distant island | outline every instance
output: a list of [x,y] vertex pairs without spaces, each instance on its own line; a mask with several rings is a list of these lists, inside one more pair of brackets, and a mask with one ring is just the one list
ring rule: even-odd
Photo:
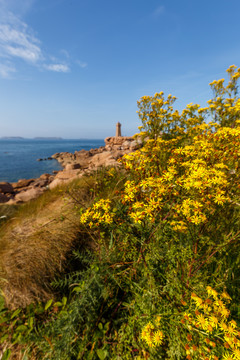
[[64,140],[60,137],[34,137],[35,140],[45,140],[43,139],[52,140]]
[[[63,140],[63,138],[59,137],[34,137],[33,140]],[[4,137],[0,137],[0,139],[14,139],[18,140],[19,139],[23,140],[26,139],[26,138],[18,136],[2,136]]]
[[13,136],[3,136],[5,137],[1,137],[1,139],[25,139],[23,137]]

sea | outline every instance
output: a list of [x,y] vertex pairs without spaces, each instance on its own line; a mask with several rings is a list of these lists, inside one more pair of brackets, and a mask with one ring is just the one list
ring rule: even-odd
[[55,159],[49,160],[38,161],[38,159],[46,159],[58,152],[68,152],[72,153],[83,149],[88,150],[100,147],[105,145],[103,139],[32,139],[12,138],[8,139],[2,138],[0,141],[0,181],[12,182],[16,182],[20,179],[25,179],[38,178],[41,174],[48,173],[50,174],[54,171],[62,170],[62,166]]

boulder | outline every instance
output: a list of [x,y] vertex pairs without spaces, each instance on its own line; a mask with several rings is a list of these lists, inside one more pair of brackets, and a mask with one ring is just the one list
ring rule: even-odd
[[59,179],[54,179],[49,186],[50,191],[51,190],[60,185],[63,183],[63,180]]
[[15,195],[15,202],[26,202],[36,198],[40,196],[43,192],[44,191],[40,188],[31,188],[29,189],[21,192]]
[[0,203],[5,203],[9,201],[9,198],[5,195],[1,193],[0,194]]
[[72,163],[74,164],[67,164],[65,168],[66,171],[70,170],[79,169],[81,168],[81,165],[77,163]]
[[14,193],[14,191],[13,187],[10,183],[6,182],[0,182],[0,193],[6,194],[7,193]]
[[131,142],[130,143],[130,149],[132,150],[136,150],[143,144],[139,141],[135,140]]
[[125,152],[117,150],[116,151],[112,151],[112,155],[113,159],[117,160],[121,158],[122,158],[125,153]]
[[52,156],[53,159],[57,159],[57,160],[61,165],[65,167],[68,163],[72,163],[75,159],[76,158],[75,154],[74,154],[67,152],[63,152],[61,153],[57,153],[53,155]]
[[31,185],[34,187],[41,187],[41,188],[45,187],[49,184],[49,180],[47,179],[38,179]]
[[43,174],[38,178],[42,180],[48,179],[53,175],[51,175],[47,173]]
[[12,183],[13,188],[16,189],[27,187],[36,180],[34,179],[21,179],[16,183]]
[[109,145],[111,146],[116,145],[120,145],[120,146],[126,141],[133,141],[133,137],[127,137],[121,136],[123,137],[109,137],[104,140],[105,141],[105,145]]
[[79,151],[75,151],[74,155],[79,156],[90,156],[90,154],[88,150],[85,150],[83,149]]
[[122,147],[125,151],[125,149],[129,149],[131,145],[131,142],[128,140],[127,140],[122,143]]
[[104,140],[105,142],[105,149],[108,151],[117,150],[121,150],[125,151],[129,150],[133,151],[137,149],[142,146],[142,139],[139,137],[109,137]]
[[58,172],[58,174],[56,174],[55,179],[66,180],[75,178],[80,173],[79,169],[75,169],[71,170],[63,170]]
[[90,165],[91,168],[97,168],[103,166],[113,166],[117,164],[116,160],[113,157],[111,152],[106,151],[99,154],[94,155],[91,160],[89,165]]
[[77,178],[78,178],[82,177],[83,173],[79,173],[79,171],[72,172],[68,171],[63,171],[60,178],[56,178],[50,183],[49,188],[49,189],[53,189],[58,186],[64,184],[66,184]]
[[105,150],[104,147],[99,147],[101,148],[90,149],[89,152],[90,156],[92,156],[99,153],[103,152]]
[[50,157],[54,158],[52,159],[56,159],[62,155],[60,153],[56,153]]

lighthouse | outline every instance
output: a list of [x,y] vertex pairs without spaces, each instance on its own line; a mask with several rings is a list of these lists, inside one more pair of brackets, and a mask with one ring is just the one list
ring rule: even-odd
[[115,137],[121,137],[122,136],[121,133],[121,124],[118,122],[116,125],[116,133]]

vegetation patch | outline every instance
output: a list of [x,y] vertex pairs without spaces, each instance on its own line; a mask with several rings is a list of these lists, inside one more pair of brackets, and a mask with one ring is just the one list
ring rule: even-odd
[[[149,359],[180,360],[184,359],[217,360],[240,359],[239,277],[240,247],[239,213],[240,203],[240,102],[237,83],[240,73],[240,69],[232,66],[228,69],[229,81],[225,84],[224,79],[212,82],[213,97],[205,108],[191,103],[180,113],[174,107],[175,97],[169,95],[166,99],[163,93],[142,97],[138,103],[141,124],[139,136],[144,140],[143,148],[123,157],[121,169],[104,169],[83,179],[81,184],[74,183],[56,196],[54,201],[48,200],[48,193],[37,202],[27,205],[14,214],[14,218],[1,226],[2,238],[1,248],[2,288],[5,301],[1,306],[1,338],[3,359],[52,359],[56,360],[101,359]],[[22,291],[24,281],[32,287],[33,297],[25,292],[28,301],[22,301],[17,293]],[[34,259],[34,266],[29,266],[30,259]],[[26,281],[21,278],[25,268]],[[11,309],[11,301],[16,309]]]

